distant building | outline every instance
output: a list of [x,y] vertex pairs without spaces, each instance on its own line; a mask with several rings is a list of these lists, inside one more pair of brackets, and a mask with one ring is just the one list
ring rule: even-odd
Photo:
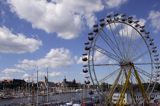
[[67,81],[67,79],[65,77],[62,83],[62,87],[66,88],[70,88],[75,89],[79,87],[79,85],[76,81],[75,79],[72,81]]
[[25,87],[26,82],[24,80],[18,79],[14,79],[12,80],[4,80],[0,81],[0,87],[1,91],[3,89],[13,89],[20,88],[20,89]]

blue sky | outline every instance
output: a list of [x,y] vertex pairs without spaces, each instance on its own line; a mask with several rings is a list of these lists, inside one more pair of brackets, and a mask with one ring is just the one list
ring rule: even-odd
[[0,69],[0,79],[20,78],[25,79],[36,75],[36,68],[38,68],[40,75],[40,79],[42,79],[46,72],[47,66],[49,73],[49,79],[53,81],[60,81],[66,76],[68,80],[72,80],[75,78],[79,81],[83,82],[83,76],[81,72],[82,68],[82,65],[80,61],[81,54],[84,52],[84,43],[87,39],[87,33],[92,29],[92,25],[98,21],[101,18],[106,16],[107,14],[120,12],[121,13],[125,13],[133,16],[139,19],[144,19],[146,22],[146,29],[151,32],[151,35],[155,38],[155,42],[159,48],[160,16],[160,2],[157,0],[148,0],[150,1],[142,0],[47,0],[1,0],[0,3],[0,62],[1,60]]

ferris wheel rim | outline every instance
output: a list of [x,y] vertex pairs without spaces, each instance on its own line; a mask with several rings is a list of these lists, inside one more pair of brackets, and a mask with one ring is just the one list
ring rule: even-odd
[[[147,45],[147,48],[150,55],[150,59],[151,59],[152,71],[153,71],[153,65],[154,63],[153,63],[153,60],[151,55],[153,54],[150,52],[150,49],[148,44],[141,33],[141,32],[134,27],[132,25],[125,22],[121,22],[121,21],[116,21],[116,23],[122,23],[123,24],[129,25],[130,27],[132,27],[135,31],[138,32],[139,35],[140,35],[144,42],[145,42],[145,44]],[[97,77],[94,68],[92,70],[94,74],[95,79],[97,79],[96,77]],[[98,33],[100,33],[101,29],[104,29],[102,28],[100,29],[100,31],[94,35],[98,37]],[[107,23],[106,25],[109,24],[115,23],[115,22],[113,22],[114,20],[111,23]],[[92,64],[94,64],[94,61],[92,57]],[[100,85],[98,84],[98,80],[96,81],[98,85]],[[92,46],[92,43],[95,43],[93,42],[91,43]],[[89,55],[91,55],[89,52]],[[93,68],[95,65],[93,65]],[[96,40],[96,37],[95,40]],[[95,42],[96,42],[96,41]],[[90,52],[90,51],[89,51]],[[92,55],[93,56],[93,55]],[[89,56],[90,57],[90,56]],[[93,79],[93,78],[92,79]]]

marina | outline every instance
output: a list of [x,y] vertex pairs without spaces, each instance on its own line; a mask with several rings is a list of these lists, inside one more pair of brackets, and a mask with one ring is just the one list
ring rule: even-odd
[[[56,105],[55,106],[63,105],[69,102],[74,99],[77,100],[77,101],[79,104],[78,100],[80,100],[80,93],[72,92],[73,93],[68,92],[70,93],[65,93],[55,94],[49,95],[49,103],[48,103],[44,100],[44,96],[38,96],[38,105],[40,106],[44,106],[48,104],[51,106],[54,105],[52,106]],[[36,105],[36,101],[35,100],[32,104],[32,97],[22,97],[18,98],[10,98],[0,99],[0,100],[1,105],[0,106],[29,106],[34,104],[35,105]]]

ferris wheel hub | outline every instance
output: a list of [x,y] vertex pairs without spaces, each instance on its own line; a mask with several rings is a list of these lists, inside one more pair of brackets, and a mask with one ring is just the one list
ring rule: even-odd
[[134,65],[134,63],[130,62],[123,62],[125,61],[119,63],[121,67],[125,67],[128,66],[126,67],[130,66],[130,67]]

